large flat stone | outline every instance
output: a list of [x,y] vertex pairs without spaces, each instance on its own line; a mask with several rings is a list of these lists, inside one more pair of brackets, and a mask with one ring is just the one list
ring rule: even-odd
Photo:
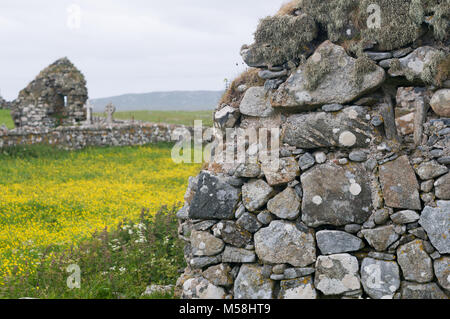
[[285,280],[281,281],[280,288],[279,299],[297,299],[301,300],[312,299],[317,299],[317,293],[314,287],[313,280],[311,276],[304,277],[290,280]]
[[284,158],[280,158],[278,162],[276,161],[268,163],[263,163],[262,168],[267,181],[270,186],[276,186],[283,185],[287,184],[292,181],[298,176],[299,176],[300,172],[297,160],[293,157],[288,157]]
[[282,132],[283,142],[298,147],[306,149],[312,149],[324,147],[340,147],[344,148],[357,147],[367,147],[372,139],[373,131],[371,126],[367,117],[367,108],[359,106],[352,106],[344,109],[336,114],[324,112],[320,112],[304,114],[297,114],[289,116],[286,122],[282,126]]
[[326,255],[357,251],[363,248],[364,244],[362,240],[357,237],[342,231],[336,231],[324,230],[316,233],[317,244],[322,254]]
[[279,88],[273,96],[272,101],[273,107],[287,107],[302,110],[308,110],[319,107],[325,104],[347,104],[381,85],[385,78],[385,72],[381,67],[375,66],[375,70],[361,75],[361,82],[355,81],[356,64],[356,60],[346,54],[345,50],[340,46],[336,45],[329,41],[326,41],[318,47],[316,51],[308,60],[308,65],[325,65],[329,72],[326,72],[317,87],[313,89],[308,89],[308,79],[305,73],[305,64],[299,67],[295,73],[283,84]]
[[315,286],[319,290],[326,295],[340,295],[347,292],[351,292],[359,290],[361,286],[360,283],[360,278],[358,273],[359,269],[359,266],[357,258],[348,254],[335,254],[337,255],[323,256],[319,256],[316,263]]
[[441,287],[442,287],[448,291],[450,291],[450,257],[446,256],[434,261],[434,268],[435,274]]
[[234,299],[273,299],[273,294],[275,282],[269,279],[266,279],[262,274],[262,267],[257,265],[241,265],[239,273],[235,281],[234,288]]
[[397,251],[398,262],[402,270],[404,278],[409,281],[412,281],[420,283],[426,283],[431,281],[434,277],[433,272],[433,268],[432,261],[428,254],[425,252],[422,240],[415,240],[399,247]]
[[215,286],[206,279],[202,277],[197,277],[195,278],[191,278],[185,281],[183,285],[183,289],[182,296],[183,299],[224,299],[226,295],[225,291],[223,288]]
[[192,219],[202,219],[206,220],[213,219],[232,219],[234,216],[235,209],[238,203],[240,195],[240,191],[227,183],[222,179],[206,172],[202,172],[199,177],[197,190],[192,200],[189,210],[189,217]]
[[408,74],[416,79],[421,79],[426,78],[425,73],[429,71],[427,66],[432,63],[434,58],[438,56],[440,51],[430,46],[424,46],[418,48],[411,53],[404,57],[399,60],[399,68],[390,68],[388,72],[392,76],[404,76]]
[[433,160],[434,161],[425,162],[421,164],[416,168],[416,172],[419,177],[423,180],[428,180],[441,176],[449,171],[447,167],[445,165],[441,165],[437,162]]
[[434,185],[435,187],[435,193],[437,198],[444,200],[450,200],[450,172],[437,180]]
[[431,299],[449,299],[445,294],[439,287],[436,283],[421,284],[408,282],[402,282],[401,287],[402,285],[401,292],[401,298],[404,299],[430,300]]
[[400,237],[395,231],[395,226],[389,225],[390,226],[385,226],[372,229],[366,229],[361,231],[364,237],[370,245],[380,252],[384,251]]
[[291,220],[295,219],[299,216],[300,212],[301,205],[301,201],[294,189],[287,187],[283,192],[279,194],[269,201],[267,206],[269,211],[278,217],[278,218]]
[[239,248],[243,248],[251,242],[252,238],[252,234],[238,226],[235,222],[231,221],[222,221],[215,226],[215,230],[225,243],[226,243]]
[[387,163],[381,166],[379,172],[384,197],[386,205],[395,208],[400,208],[416,210],[421,210],[422,207],[419,195],[419,185],[416,176],[407,156],[402,156],[395,160]]
[[243,201],[245,208],[251,212],[254,212],[263,207],[275,194],[275,190],[265,182],[262,180],[254,180],[243,185],[242,192]]
[[396,262],[379,260],[371,258],[365,258],[362,263],[361,268],[361,281],[365,292],[373,299],[392,299],[397,290],[400,288],[400,271]]
[[254,263],[256,260],[256,256],[254,251],[238,248],[230,246],[226,246],[222,256],[222,262],[227,263]]
[[422,211],[421,217],[419,221],[420,225],[424,228],[426,232],[429,237],[432,244],[441,254],[450,254],[450,201],[437,201],[437,207],[433,208],[428,206]]
[[250,87],[246,92],[242,101],[240,105],[240,112],[245,115],[259,117],[270,117],[274,111],[272,107],[266,91],[263,87]]
[[315,262],[316,258],[316,251],[313,231],[305,232],[300,230],[292,223],[284,221],[273,221],[269,226],[258,231],[254,237],[256,254],[263,262],[273,264],[289,264],[295,267],[305,267]]
[[337,226],[341,226],[349,224],[361,224],[365,222],[370,215],[372,208],[371,192],[367,175],[368,173],[362,165],[354,163],[345,167],[338,166],[334,164],[325,164],[316,166],[301,176],[303,188],[302,215],[302,219],[308,226],[313,227],[329,224]]
[[221,239],[217,238],[208,232],[200,231],[192,231],[190,238],[194,256],[202,257],[203,256],[213,256],[219,254],[223,249],[225,245]]

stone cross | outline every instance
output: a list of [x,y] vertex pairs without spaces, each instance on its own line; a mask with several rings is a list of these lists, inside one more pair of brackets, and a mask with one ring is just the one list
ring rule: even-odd
[[108,124],[112,124],[114,122],[113,115],[114,114],[116,110],[115,106],[111,103],[109,103],[105,108],[105,112],[107,116],[107,120],[106,118]]
[[88,100],[85,106],[87,113],[86,118],[86,122],[88,125],[92,125],[93,124],[93,120],[92,116],[93,108],[89,100]]

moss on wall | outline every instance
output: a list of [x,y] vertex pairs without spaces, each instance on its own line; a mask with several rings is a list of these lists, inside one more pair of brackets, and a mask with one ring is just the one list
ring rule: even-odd
[[256,55],[260,57],[269,64],[274,65],[280,65],[288,61],[300,58],[303,52],[308,51],[307,45],[315,39],[317,35],[317,27],[314,21],[311,17],[304,15],[298,16],[282,15],[280,16],[268,17],[261,20],[258,28],[255,34],[255,45]]

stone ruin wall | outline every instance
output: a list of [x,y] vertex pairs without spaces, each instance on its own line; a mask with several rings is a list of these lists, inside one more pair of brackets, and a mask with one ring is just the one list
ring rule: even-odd
[[164,142],[175,142],[179,141],[179,137],[185,135],[187,131],[193,136],[193,128],[180,125],[164,124],[142,123],[129,124],[125,123],[121,124],[77,126],[62,126],[54,129],[42,128],[37,128],[17,129],[9,131],[0,131],[0,149],[14,146],[40,144],[53,145],[63,149],[72,150],[81,149],[92,146],[98,147],[109,146],[124,146],[143,145]]
[[40,72],[40,73],[28,86],[20,92],[18,97],[15,101],[11,102],[12,116],[16,127],[43,127],[54,128],[63,125],[72,125],[86,121],[86,111],[84,107],[88,99],[88,93],[84,76],[66,57],[58,60]]
[[[197,176],[190,179],[183,208],[178,212],[180,237],[186,242],[185,253],[187,267],[177,283],[177,294],[182,298],[229,298],[244,299],[277,298],[283,299],[358,298],[448,299],[450,295],[450,96],[448,28],[440,36],[442,21],[424,17],[429,23],[403,17],[403,26],[390,26],[390,33],[399,40],[393,43],[382,37],[361,45],[359,56],[348,51],[348,39],[343,40],[341,35],[364,32],[348,21],[343,21],[343,30],[324,25],[326,19],[312,11],[312,6],[335,13],[343,8],[328,8],[311,0],[291,3],[276,15],[262,21],[255,35],[255,44],[244,46],[241,54],[248,65],[256,68],[263,85],[237,83],[228,93],[238,93],[218,107],[215,116],[217,128],[281,128],[280,167],[276,173],[260,158],[257,164],[249,162],[236,164],[212,163]],[[448,24],[448,4],[424,13],[436,17],[439,10],[446,11],[439,16]],[[298,33],[277,29],[285,20],[298,28]],[[407,27],[416,27],[420,32],[403,36]],[[290,44],[301,41],[294,53],[283,41]],[[298,20],[310,23],[310,29],[304,31],[304,23],[296,24]],[[400,11],[405,1],[393,1]],[[271,30],[263,30],[272,19]]]

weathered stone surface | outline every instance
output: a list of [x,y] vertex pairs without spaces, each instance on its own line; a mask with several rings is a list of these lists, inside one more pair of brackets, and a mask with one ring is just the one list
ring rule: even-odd
[[257,163],[241,163],[236,170],[235,175],[235,176],[239,177],[250,178],[255,178],[259,176],[261,172],[261,168],[259,164]]
[[433,278],[433,269],[432,260],[426,252],[425,252],[422,240],[416,240],[399,247],[397,251],[398,261],[403,273],[404,278],[409,281],[412,281],[420,283],[425,283],[430,282]]
[[400,59],[398,67],[392,69],[392,64],[388,72],[392,76],[404,76],[408,74],[410,77],[414,77],[414,79],[421,79],[425,78],[424,73],[428,71],[428,66],[431,65],[434,58],[437,57],[440,51],[432,47],[428,46],[418,48],[408,55]]
[[302,219],[309,227],[316,227],[327,224],[338,226],[357,223],[362,224],[370,215],[372,204],[370,187],[365,168],[360,164],[354,164],[343,167],[332,164],[324,164],[316,166],[301,176],[303,188],[302,215]]
[[369,252],[368,256],[375,259],[387,261],[392,261],[396,260],[396,256],[393,254],[384,253],[378,252]]
[[398,131],[403,135],[408,135],[413,133],[414,131],[415,115],[416,114],[412,112],[400,117],[397,117],[395,120]]
[[324,230],[316,233],[317,244],[320,250],[323,255],[336,254],[348,252],[358,251],[364,247],[363,241],[357,237],[342,231],[334,231]]
[[230,128],[234,127],[236,123],[239,118],[240,114],[239,110],[228,105],[226,105],[226,106],[219,110],[214,113],[214,118],[216,123],[222,128]]
[[343,109],[344,107],[343,105],[339,104],[327,104],[322,106],[322,111],[327,112],[337,112]]
[[315,286],[316,288],[326,295],[337,295],[358,290],[361,288],[360,282],[360,278],[358,274],[359,266],[357,258],[348,254],[336,254],[338,255],[323,256],[319,256],[316,263]]
[[361,281],[365,292],[373,299],[392,299],[397,290],[400,288],[400,272],[397,263],[393,261],[386,261],[370,258],[366,258],[362,261],[361,270]]
[[217,238],[208,232],[200,231],[192,231],[191,236],[191,243],[193,251],[194,256],[213,256],[218,254],[222,251],[224,247],[224,243],[221,239]]
[[218,264],[222,261],[222,255],[216,255],[218,256],[206,257],[196,257],[192,258],[189,262],[191,268],[196,269],[201,269],[208,266]]
[[359,150],[360,151],[353,151],[349,154],[349,158],[351,161],[358,162],[362,162],[366,161],[368,156],[367,157],[367,153],[368,152]]
[[435,194],[437,198],[444,200],[450,200],[450,172],[437,180],[434,185],[435,187]]
[[288,183],[294,180],[300,173],[298,164],[294,157],[288,157],[286,158],[280,158],[279,161],[278,166],[274,166],[269,163],[265,163],[262,165],[262,169],[269,185],[274,186],[283,185]]
[[378,61],[392,58],[392,53],[390,52],[375,52],[367,51],[365,52],[369,58],[375,61]]
[[440,286],[449,291],[450,291],[450,257],[446,256],[434,261],[434,271],[440,285]]
[[310,153],[306,153],[300,157],[299,160],[299,165],[301,170],[304,171],[312,167],[315,163],[315,159]]
[[285,269],[284,273],[285,279],[294,279],[311,275],[315,272],[315,268],[309,267],[305,267],[301,268],[289,268]]
[[199,177],[197,190],[191,203],[189,211],[189,217],[192,219],[232,219],[234,216],[234,212],[239,200],[240,194],[239,190],[224,182],[221,178],[214,176],[207,172],[202,172]]
[[434,112],[440,116],[445,117],[450,117],[450,89],[443,89],[435,92],[430,102],[430,104]]
[[274,264],[289,264],[295,267],[305,267],[315,262],[316,258],[316,252],[314,236],[312,231],[305,232],[297,229],[295,225],[291,223],[283,221],[273,221],[269,226],[258,231],[254,236],[256,253],[263,262]]
[[434,283],[422,284],[413,283],[409,282],[402,282],[401,286],[401,299],[416,299],[420,300],[439,299],[448,299],[444,292],[440,289],[438,285]]
[[242,265],[240,269],[239,273],[235,281],[234,288],[234,299],[273,299],[274,281],[267,279],[262,276],[262,267],[255,265]]
[[242,101],[240,105],[240,112],[245,115],[259,117],[268,117],[272,115],[274,111],[271,105],[269,98],[267,97],[267,93],[264,87],[250,87],[246,92]]
[[413,223],[419,220],[420,219],[420,215],[416,212],[411,210],[406,210],[404,211],[400,211],[392,215],[391,216],[392,221],[397,224],[406,224]]
[[274,218],[274,215],[267,211],[262,211],[264,212],[259,213],[257,217],[258,221],[264,225],[266,226],[270,224]]
[[202,277],[198,277],[196,278],[191,278],[185,281],[183,285],[183,292],[182,299],[224,299],[226,294],[223,288],[212,285],[209,281]]
[[222,262],[227,263],[251,263],[255,262],[256,258],[255,252],[244,249],[234,247],[230,246],[226,246],[222,256]]
[[251,233],[243,229],[234,222],[230,221],[224,221],[217,224],[216,227],[218,235],[220,235],[223,241],[226,243],[239,248],[243,248],[252,241],[252,237]]
[[294,189],[287,187],[283,192],[277,195],[272,199],[268,203],[267,207],[269,211],[278,217],[282,219],[294,220],[299,216],[300,212],[301,205],[301,201]]
[[415,174],[410,164],[407,156],[402,156],[397,159],[380,166],[380,179],[382,186],[384,198],[387,206],[406,209],[419,210],[422,208],[419,195],[419,185]]
[[279,299],[317,299],[317,293],[314,287],[313,281],[311,276],[301,278],[289,280],[282,280],[280,286]]
[[253,180],[248,183],[244,184],[242,188],[242,196],[244,205],[249,211],[254,212],[264,206],[275,193],[274,189],[262,180]]
[[437,207],[433,208],[428,206],[422,211],[421,217],[419,223],[424,228],[426,232],[429,237],[432,244],[441,254],[446,254],[450,253],[450,201],[437,201]]
[[429,180],[443,175],[447,173],[449,169],[445,166],[440,164],[433,160],[434,161],[425,162],[421,164],[416,168],[416,172],[419,177],[423,180]]
[[395,231],[395,226],[389,225],[390,226],[385,226],[373,229],[366,229],[361,231],[364,237],[372,247],[373,247],[378,251],[384,251],[400,237]]
[[346,104],[356,99],[366,93],[378,87],[385,80],[385,72],[382,68],[375,66],[374,71],[360,74],[361,82],[355,81],[356,65],[356,60],[347,55],[343,48],[328,41],[326,41],[318,47],[316,51],[308,60],[308,64],[321,65],[327,65],[328,70],[321,80],[316,89],[308,90],[308,79],[305,73],[305,65],[300,66],[297,70],[276,92],[273,97],[273,101],[272,105],[275,107],[289,107],[304,110],[308,110],[326,104]]
[[253,214],[245,212],[236,222],[237,225],[251,233],[255,233],[257,231],[262,227],[262,224],[258,221],[256,216]]
[[323,147],[342,147],[346,148],[353,147],[367,147],[372,139],[373,131],[369,121],[366,116],[367,112],[366,108],[359,106],[348,107],[337,113],[331,113],[321,112],[302,114],[297,114],[289,116],[287,120],[282,126],[282,131],[283,141],[288,144],[305,149],[313,149]]
[[207,269],[202,273],[204,278],[205,278],[214,285],[217,286],[222,286],[227,287],[232,285],[233,283],[233,278],[231,275],[231,268],[229,265],[225,264],[221,264],[214,266],[210,267]]

